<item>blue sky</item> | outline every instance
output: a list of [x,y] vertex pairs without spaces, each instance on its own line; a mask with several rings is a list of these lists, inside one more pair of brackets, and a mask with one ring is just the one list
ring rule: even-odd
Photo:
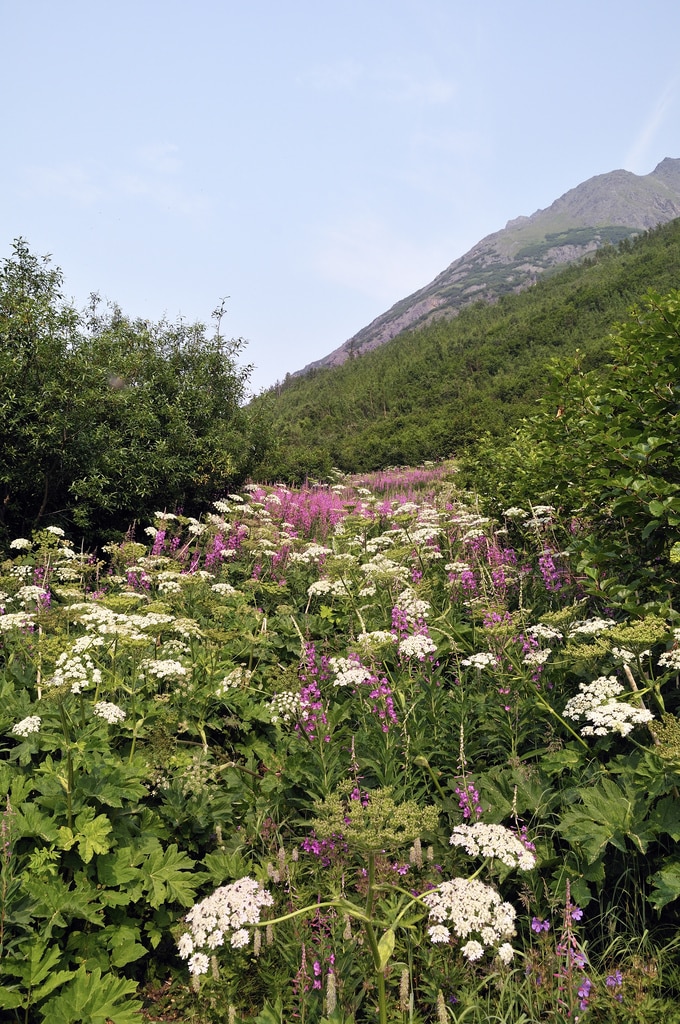
[[256,365],[250,383],[255,392],[332,350],[400,298],[424,285],[481,238],[520,214],[531,214],[588,177],[621,167],[645,175],[665,156],[680,157],[680,76],[677,57],[680,5],[674,0],[476,0],[345,0],[341,2],[254,0],[120,0],[107,4],[83,0],[0,0],[0,32],[4,41],[0,80],[4,100],[0,170],[0,257],[10,254],[12,238],[23,236],[37,254],[50,253],[65,274],[65,291],[80,307],[95,290],[133,316],[207,321],[221,297],[228,296],[223,332],[249,341],[243,359]]

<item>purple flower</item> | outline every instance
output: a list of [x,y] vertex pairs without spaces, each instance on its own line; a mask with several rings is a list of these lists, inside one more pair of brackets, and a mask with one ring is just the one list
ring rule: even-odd
[[623,977],[621,971],[617,970],[613,975],[609,975],[606,979],[606,986],[610,988],[617,988],[621,986],[623,982]]
[[579,921],[583,918],[583,913],[582,909],[577,906],[571,909],[570,912],[571,919],[574,921]]
[[538,933],[542,931],[549,931],[550,927],[550,921],[546,919],[544,920],[537,918],[539,917],[533,916],[531,924],[531,929]]

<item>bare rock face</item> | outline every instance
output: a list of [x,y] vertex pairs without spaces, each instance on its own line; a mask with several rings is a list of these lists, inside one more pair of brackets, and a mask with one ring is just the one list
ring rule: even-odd
[[453,262],[429,284],[396,304],[328,355],[306,366],[300,373],[316,368],[339,365],[349,358],[371,350],[389,341],[404,330],[422,327],[438,317],[452,317],[464,306],[476,301],[494,301],[504,294],[523,290],[553,268],[580,260],[603,245],[614,244],[680,216],[680,159],[664,158],[651,174],[640,176],[621,169],[591,178],[564,194],[546,209],[508,221],[506,228],[485,237],[463,256]]

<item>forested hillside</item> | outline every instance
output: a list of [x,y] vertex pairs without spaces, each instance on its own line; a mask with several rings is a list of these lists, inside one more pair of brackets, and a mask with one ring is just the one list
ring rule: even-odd
[[260,469],[262,479],[302,480],[306,475],[322,475],[334,465],[346,471],[362,471],[444,457],[470,448],[486,432],[501,437],[531,411],[544,388],[550,361],[582,349],[586,368],[606,359],[607,339],[613,324],[651,288],[664,293],[680,281],[680,219],[645,234],[636,241],[602,249],[581,264],[564,269],[520,295],[504,296],[495,306],[481,303],[463,310],[455,320],[436,323],[418,332],[407,332],[382,347],[335,368],[314,371],[303,377],[292,377],[257,398],[252,404],[270,419],[279,444]]

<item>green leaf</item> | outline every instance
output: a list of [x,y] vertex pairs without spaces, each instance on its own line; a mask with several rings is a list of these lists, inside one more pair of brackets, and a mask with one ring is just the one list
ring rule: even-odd
[[394,929],[390,928],[385,931],[378,943],[379,962],[378,969],[383,970],[386,966],[394,950],[395,944],[395,934]]
[[101,814],[94,818],[94,808],[88,807],[77,816],[75,823],[76,832],[65,826],[59,829],[57,843],[63,850],[69,850],[77,843],[79,854],[84,863],[89,863],[95,854],[106,854],[114,843],[108,838],[113,829],[111,823],[106,815]]
[[666,865],[663,869],[652,876],[650,880],[655,890],[647,898],[659,912],[664,906],[680,897],[680,862],[675,861]]
[[176,844],[172,844],[164,852],[158,840],[154,839],[148,843],[143,851],[139,852],[135,859],[139,866],[143,886],[148,895],[151,906],[156,909],[166,902],[176,901],[188,907],[194,902],[196,890],[204,879],[204,874],[194,872],[194,861],[183,852],[179,852]]
[[675,842],[680,841],[680,801],[672,796],[668,796],[658,802],[658,803],[649,817],[649,825],[657,834],[661,833],[670,835]]
[[108,1020],[120,1024],[140,1024],[140,1013],[143,1004],[137,1000],[130,1000],[125,998],[136,991],[138,983],[107,974],[102,976],[101,969],[95,968],[90,975],[82,966],[72,981],[58,996],[50,1000],[41,1008],[44,1024],[107,1024]]
[[622,789],[610,779],[605,778],[598,785],[577,790],[582,802],[581,806],[565,811],[558,829],[568,841],[582,850],[590,863],[594,862],[609,843],[626,853],[626,838],[630,839],[642,854],[646,852],[647,844],[655,835],[645,819],[647,806],[640,793],[634,790],[630,793]]

